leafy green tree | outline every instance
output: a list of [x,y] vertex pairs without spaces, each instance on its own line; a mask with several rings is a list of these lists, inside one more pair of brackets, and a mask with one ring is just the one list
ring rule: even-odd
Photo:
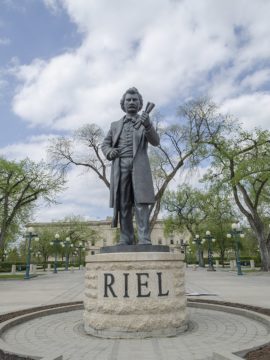
[[15,248],[9,249],[7,259],[8,262],[16,264],[15,263],[22,261],[21,260],[21,258],[18,250],[17,247],[13,247]]
[[[215,251],[218,251],[221,259],[221,263],[224,264],[224,261],[226,250],[232,248],[231,242],[226,235],[236,215],[232,206],[232,199],[229,198],[227,193],[225,193],[213,187],[206,191],[193,188],[188,185],[183,185],[178,187],[177,191],[167,191],[163,200],[163,207],[171,214],[165,222],[165,229],[166,233],[170,233],[174,231],[183,231],[185,228],[190,233],[192,238],[195,238],[196,234],[200,235],[201,240],[208,229],[210,230],[212,235],[216,240],[214,245]],[[205,243],[204,248],[206,249],[207,245]]]
[[207,198],[206,194],[196,189],[192,189],[189,185],[185,185],[179,186],[177,191],[167,191],[163,199],[163,205],[164,209],[170,213],[169,217],[165,222],[165,232],[168,234],[178,230],[182,231],[186,229],[190,233],[193,238],[200,232],[200,229],[206,220],[208,214],[205,210],[206,206]]
[[0,248],[4,247],[13,225],[13,227],[28,219],[31,209],[35,201],[39,198],[41,198],[50,203],[54,201],[55,196],[63,187],[64,182],[63,177],[55,173],[44,163],[35,163],[28,159],[23,160],[19,162],[5,160],[4,158],[0,158],[0,226],[1,230],[0,237]]
[[206,225],[211,232],[214,236],[216,240],[214,245],[215,249],[219,254],[222,265],[224,265],[225,256],[227,250],[233,247],[231,240],[227,238],[227,234],[231,227],[231,224],[238,218],[238,214],[236,212],[234,208],[234,203],[232,198],[228,192],[221,188],[210,187],[207,192],[206,211],[208,215]]
[[69,216],[60,221],[52,223],[59,229],[58,233],[59,233],[61,239],[70,238],[72,243],[76,245],[80,242],[85,242],[89,240],[96,242],[100,237],[98,233],[94,229],[90,228],[87,222],[80,216]]
[[236,204],[239,210],[247,220],[257,239],[260,251],[262,262],[262,270],[266,271],[270,271],[270,241],[269,220],[266,218],[270,211],[269,203],[270,195],[270,131],[258,129],[252,132],[243,130],[236,124],[234,128],[229,134],[220,134],[208,143],[212,146],[211,155],[213,160],[211,164],[211,168],[204,180],[220,187],[227,186],[232,192]]
[[[70,216],[65,218],[62,220],[53,222],[49,225],[43,226],[39,226],[39,224],[30,224],[35,228],[35,232],[39,235],[39,242],[33,242],[32,248],[34,253],[40,252],[43,260],[44,265],[48,260],[48,256],[53,256],[56,250],[58,254],[63,258],[67,256],[68,260],[74,250],[82,243],[85,247],[88,241],[94,243],[101,238],[95,229],[90,228],[87,222],[80,216]],[[55,246],[50,244],[55,238],[55,234],[58,234],[60,243]],[[69,246],[64,246],[64,244],[68,238],[69,242]]]
[[43,264],[44,269],[45,267],[46,262],[47,263],[49,256],[53,255],[53,249],[50,243],[54,237],[54,229],[51,227],[44,227],[38,229],[37,233],[39,240],[39,241],[32,240],[32,250],[33,254],[37,254],[40,253],[41,260]]

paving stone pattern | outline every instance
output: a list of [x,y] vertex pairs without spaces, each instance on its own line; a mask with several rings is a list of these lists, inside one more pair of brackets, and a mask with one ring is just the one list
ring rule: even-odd
[[239,315],[210,310],[194,308],[189,308],[190,320],[190,328],[188,332],[177,337],[171,338],[112,340],[95,338],[85,334],[83,330],[82,315],[81,310],[48,316],[32,320],[12,328],[4,334],[3,340],[16,351],[30,353],[34,355],[44,355],[61,351],[65,360],[137,360],[141,359],[146,360],[208,360],[212,359],[212,351],[223,350],[232,352],[255,346],[267,337],[268,331],[261,323]]

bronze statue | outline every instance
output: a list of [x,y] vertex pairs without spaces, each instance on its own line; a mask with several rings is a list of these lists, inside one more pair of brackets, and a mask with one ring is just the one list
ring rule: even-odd
[[148,142],[154,146],[159,146],[159,137],[149,118],[149,114],[155,105],[150,102],[140,116],[138,113],[143,107],[143,100],[141,95],[135,87],[127,90],[120,101],[121,107],[126,114],[124,117],[117,121],[112,123],[109,131],[102,144],[102,150],[107,159],[112,161],[111,174],[110,197],[110,205],[114,210],[112,227],[117,227],[118,215],[120,219],[120,244],[127,245],[134,245],[133,212],[134,206],[136,220],[138,231],[138,244],[151,244],[149,222],[149,205],[155,202],[154,191],[149,161],[147,153]]

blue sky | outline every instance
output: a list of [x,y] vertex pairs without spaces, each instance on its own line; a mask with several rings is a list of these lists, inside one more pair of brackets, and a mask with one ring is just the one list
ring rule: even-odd
[[[242,0],[217,1],[213,0],[147,0],[140,2],[133,0],[27,0],[0,0],[0,154],[11,159],[20,159],[27,156],[37,161],[45,158],[49,139],[62,134],[69,135],[77,128],[87,123],[97,123],[106,130],[111,122],[123,115],[118,103],[124,90],[132,85],[138,87],[145,99],[156,103],[156,107],[171,118],[177,105],[199,95],[208,95],[220,106],[221,111],[228,112],[239,118],[245,128],[252,129],[257,126],[269,129],[270,105],[270,27],[269,22],[270,2],[263,0],[250,1]],[[91,174],[81,174],[80,169],[74,169],[69,173],[68,188],[59,198],[60,205],[48,208],[38,207],[34,218],[41,221],[62,218],[72,213],[82,215],[87,218],[104,217],[110,214],[107,189]]]
[[[3,43],[0,47],[0,68],[4,71],[9,69],[14,64],[27,64],[32,62],[36,58],[48,59],[69,49],[80,45],[82,36],[78,33],[76,25],[71,22],[69,17],[65,11],[59,11],[55,12],[49,11],[44,2],[37,0],[19,0],[14,1],[0,1],[0,45],[1,43],[1,38]],[[7,72],[2,78],[7,82],[1,92],[0,105],[1,122],[5,123],[5,131],[1,131],[0,136],[0,146],[5,146],[15,141],[19,141],[31,134],[37,134],[41,131],[37,128],[32,128],[23,123],[18,116],[12,112],[10,107],[15,90],[18,84],[13,77]]]

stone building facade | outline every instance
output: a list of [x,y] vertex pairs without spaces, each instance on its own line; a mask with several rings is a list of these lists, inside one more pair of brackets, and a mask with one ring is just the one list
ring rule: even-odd
[[[97,232],[98,236],[98,240],[93,240],[89,239],[87,249],[89,254],[92,255],[98,253],[100,248],[104,246],[109,246],[117,244],[117,240],[119,232],[119,229],[111,228],[111,219],[109,218],[105,220],[93,221],[86,221],[82,224],[89,227]],[[158,220],[155,225],[152,231],[151,236],[151,240],[153,245],[169,245],[172,251],[176,250],[180,251],[181,240],[188,241],[190,236],[188,232],[180,234],[174,234],[167,236],[164,235],[164,224],[162,220]],[[33,227],[38,234],[39,228],[49,227],[54,228],[56,233],[60,231],[65,227],[67,227],[71,224],[63,222],[51,222],[45,223],[33,223],[26,225]]]

